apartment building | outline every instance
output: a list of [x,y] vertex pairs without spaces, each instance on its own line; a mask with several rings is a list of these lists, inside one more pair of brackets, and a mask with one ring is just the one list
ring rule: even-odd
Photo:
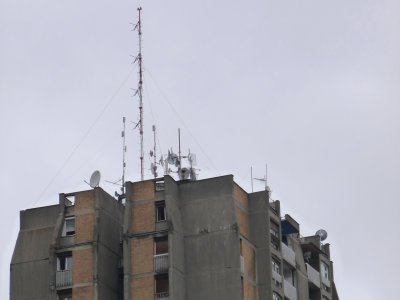
[[126,183],[126,197],[123,203],[112,197],[98,187],[92,190],[60,195],[57,205],[26,210],[21,212],[20,230],[11,264],[10,298],[14,300],[69,299],[79,300],[83,299],[194,300],[216,299],[259,300],[338,300],[328,244],[322,244],[319,236],[301,237],[299,224],[289,215],[281,217],[279,201],[271,201],[267,191],[247,193],[229,175],[195,181],[186,180],[176,181],[169,176],[153,180]]

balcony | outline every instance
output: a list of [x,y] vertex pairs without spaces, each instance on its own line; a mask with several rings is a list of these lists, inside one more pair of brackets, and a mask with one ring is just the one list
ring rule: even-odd
[[282,276],[277,272],[273,269],[272,270],[272,278],[277,282],[280,284],[282,284]]
[[155,295],[155,299],[158,300],[169,300],[169,293],[167,292],[163,292],[159,293],[156,293]]
[[297,290],[292,284],[285,280],[284,281],[284,290],[285,298],[289,299],[290,300],[297,300]]
[[56,287],[59,288],[72,286],[72,270],[63,270],[61,271],[57,271],[56,274]]
[[296,267],[295,256],[295,252],[285,244],[283,243],[281,243],[281,246],[283,258],[285,260],[292,266],[295,268]]
[[310,282],[316,286],[316,287],[320,288],[321,285],[320,280],[320,273],[312,267],[307,263],[306,264],[307,274],[309,282]]
[[[168,253],[164,253],[166,254],[159,254],[154,256],[154,272],[159,273],[168,273],[169,265],[168,257],[169,257]],[[155,298],[158,299],[165,299],[163,298]]]
[[330,288],[331,284],[330,285],[330,280],[324,276],[321,276],[321,280],[324,285],[329,288]]

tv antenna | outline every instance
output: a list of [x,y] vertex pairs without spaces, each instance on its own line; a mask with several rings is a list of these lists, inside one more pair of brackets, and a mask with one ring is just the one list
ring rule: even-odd
[[140,134],[140,158],[141,176],[141,180],[144,181],[144,153],[143,132],[144,134],[143,127],[143,79],[142,56],[142,31],[141,12],[142,8],[138,6],[138,21],[133,30],[137,30],[138,32],[139,48],[139,52],[134,61],[134,63],[138,63],[139,71],[139,79],[137,88],[134,95],[138,95],[139,99],[139,119],[138,126]]
[[[269,186],[268,185],[267,176],[268,172],[267,165],[266,163],[265,176],[262,178],[254,178],[254,179],[265,183],[265,192],[266,190],[268,192],[268,196],[271,192],[271,190]],[[252,172],[252,167],[251,169],[251,174]]]
[[[182,155],[181,148],[180,128],[178,131],[178,154],[174,153],[172,149],[168,151],[167,157],[163,161],[165,172],[168,175],[171,171],[169,164],[177,168],[177,171],[173,171],[175,173],[177,173],[180,180],[188,180],[189,178],[193,181],[197,180],[196,169],[193,167],[197,165],[197,160],[195,154],[190,152],[190,148],[188,151],[188,155]],[[189,164],[189,168],[187,167],[183,167],[182,160],[186,158]]]
[[154,176],[154,178],[157,178],[158,174],[157,173],[157,166],[156,149],[156,127],[154,124],[152,127],[154,141],[154,145],[153,150],[150,151],[150,157],[153,157],[153,161],[151,164],[151,172]]

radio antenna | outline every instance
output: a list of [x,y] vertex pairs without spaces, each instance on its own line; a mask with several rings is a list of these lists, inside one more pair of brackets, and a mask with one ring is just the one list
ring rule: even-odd
[[121,191],[123,196],[125,193],[125,181],[126,163],[126,155],[127,149],[126,142],[125,131],[126,125],[125,127],[126,119],[127,118],[123,117],[123,130],[121,134],[123,142],[123,157],[122,170],[122,174]]
[[137,89],[135,95],[137,94],[139,98],[139,120],[138,124],[140,135],[140,158],[141,176],[141,180],[144,181],[144,159],[143,132],[143,79],[142,56],[142,43],[141,12],[142,8],[138,6],[138,23],[135,25],[134,30],[138,30],[139,52],[134,61],[138,63],[139,69],[139,80]]
[[154,159],[152,164],[151,165],[151,171],[154,176],[154,178],[157,178],[158,174],[157,173],[157,166],[156,149],[156,127],[154,124],[152,127],[154,142],[154,144],[153,151],[150,151],[150,156]]

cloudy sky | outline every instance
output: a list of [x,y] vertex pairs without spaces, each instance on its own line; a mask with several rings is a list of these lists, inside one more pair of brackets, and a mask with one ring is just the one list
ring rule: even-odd
[[[200,178],[230,174],[247,190],[251,191],[250,166],[257,177],[263,177],[267,162],[269,182],[276,198],[282,201],[283,211],[299,221],[303,235],[310,235],[322,227],[328,231],[339,296],[345,300],[398,300],[398,283],[400,233],[398,182],[400,175],[400,2],[396,0],[365,0],[209,1],[98,1],[0,0],[0,186],[2,202],[0,266],[0,299],[8,299],[9,264],[18,231],[20,210],[58,203],[58,193],[88,189],[85,182],[96,168],[102,172],[102,187],[113,194],[117,187],[105,181],[117,181],[121,176],[121,140],[122,116],[127,117],[128,153],[127,179],[139,180],[139,138],[133,124],[138,121],[138,99],[131,94],[137,83],[137,68],[131,62],[138,49],[137,37],[130,24],[137,21],[137,5],[143,6],[144,109],[145,153],[152,148],[151,124],[157,124],[158,153],[166,153],[170,147],[177,151],[177,130],[181,127],[182,149],[196,152]],[[150,179],[149,158],[146,153],[146,177]],[[261,190],[264,185],[254,182],[254,190]]]

